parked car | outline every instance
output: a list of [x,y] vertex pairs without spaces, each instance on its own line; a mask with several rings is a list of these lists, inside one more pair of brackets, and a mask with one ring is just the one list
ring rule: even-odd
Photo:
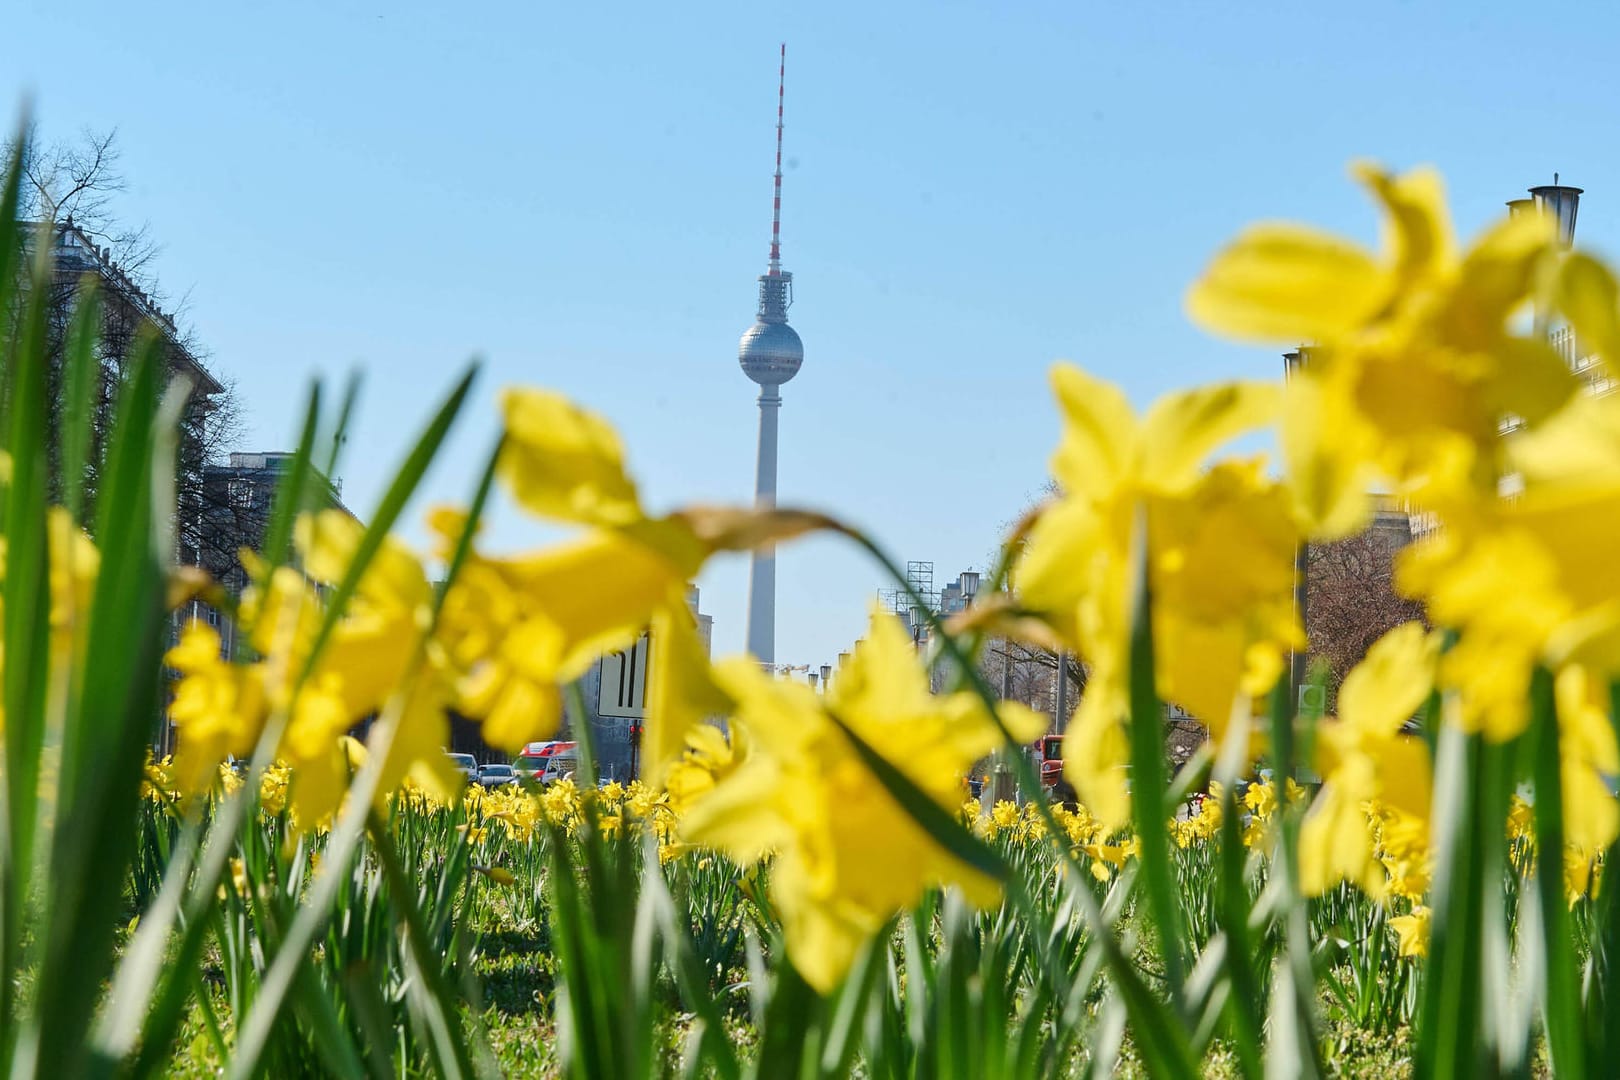
[[473,755],[464,753],[448,753],[452,765],[459,770],[469,782],[476,782],[478,775],[478,764]]
[[487,764],[478,768],[477,783],[486,788],[515,784],[518,782],[518,777],[512,766],[507,764]]

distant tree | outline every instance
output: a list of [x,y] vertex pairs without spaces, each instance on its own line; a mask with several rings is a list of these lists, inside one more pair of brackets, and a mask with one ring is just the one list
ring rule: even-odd
[[[20,216],[27,221],[56,224],[72,219],[78,227],[109,251],[111,260],[120,266],[146,293],[162,298],[151,266],[160,249],[152,238],[149,224],[129,225],[116,214],[116,197],[127,189],[127,181],[120,168],[121,155],[116,128],[101,132],[86,128],[74,140],[42,141],[35,123],[25,133]],[[14,148],[8,141],[4,154],[8,159]]]
[[1401,596],[1395,591],[1393,567],[1396,555],[1411,539],[1410,527],[1403,514],[1384,514],[1367,530],[1335,543],[1309,545],[1307,561],[1306,627],[1311,657],[1325,663],[1331,700],[1345,675],[1365,656],[1368,649],[1384,633],[1403,622],[1425,618],[1421,603]]

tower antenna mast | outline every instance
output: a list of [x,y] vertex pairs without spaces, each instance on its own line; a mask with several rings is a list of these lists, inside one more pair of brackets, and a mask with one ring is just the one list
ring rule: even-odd
[[780,218],[782,183],[783,110],[785,90],[785,41],[780,48],[777,134],[774,181],[773,218],[768,270],[767,274],[774,277],[780,275]]

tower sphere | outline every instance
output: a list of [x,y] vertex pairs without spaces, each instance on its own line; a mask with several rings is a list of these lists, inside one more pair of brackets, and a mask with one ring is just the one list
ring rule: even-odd
[[790,380],[798,373],[804,357],[803,345],[797,332],[788,323],[762,320],[753,324],[741,337],[739,348],[739,363],[744,373],[752,380],[762,385],[780,385]]

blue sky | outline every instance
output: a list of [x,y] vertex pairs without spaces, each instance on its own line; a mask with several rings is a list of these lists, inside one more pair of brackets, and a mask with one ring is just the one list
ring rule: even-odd
[[[1354,156],[1443,168],[1465,234],[1554,170],[1586,190],[1579,236],[1598,250],[1620,249],[1620,153],[1614,6],[1568,4],[1556,18],[1522,3],[1164,4],[922,5],[275,4],[127,4],[10,0],[0,43],[0,90],[12,104],[30,97],[46,138],[117,126],[130,185],[121,208],[165,244],[157,269],[249,409],[246,450],[287,447],[308,378],[365,369],[365,398],[342,474],[346,499],[364,515],[437,398],[473,354],[486,361],[477,395],[428,485],[428,499],[463,499],[496,426],[493,393],[510,382],[555,386],[605,413],[620,427],[650,503],[746,500],[752,484],[756,391],[736,367],[736,339],[750,322],[768,241],[777,43],[788,41],[784,265],[794,272],[806,365],[783,393],[781,501],[835,508],[875,533],[899,559],[933,559],[940,579],[983,564],[1001,527],[1039,490],[1058,430],[1045,379],[1050,362],[1067,356],[1124,385],[1137,402],[1191,381],[1276,374],[1277,355],[1209,340],[1185,322],[1180,297],[1210,253],[1245,222],[1268,216],[1309,220],[1372,240],[1377,218],[1344,173]],[[880,572],[843,545],[811,540],[780,555],[778,661],[820,664],[858,636]],[[701,580],[719,651],[741,648],[747,569],[740,559],[717,564]],[[506,508],[490,532],[494,546],[525,546],[547,534]]]

